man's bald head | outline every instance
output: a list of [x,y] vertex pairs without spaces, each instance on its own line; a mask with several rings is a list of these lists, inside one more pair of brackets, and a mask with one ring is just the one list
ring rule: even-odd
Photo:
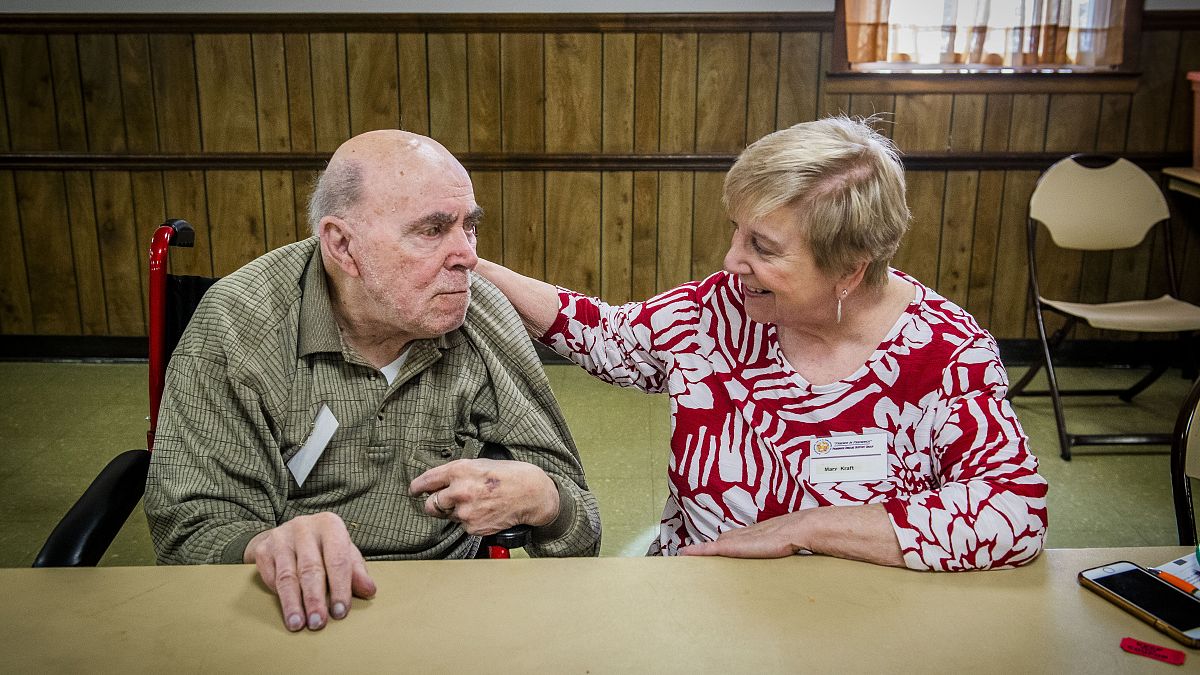
[[435,172],[465,172],[460,163],[438,142],[428,137],[401,130],[390,129],[365,132],[346,141],[333,154],[326,169],[318,178],[309,201],[308,218],[312,234],[318,235],[322,218],[332,216],[347,219],[364,198],[368,183],[382,184],[393,190],[403,190],[408,183],[414,184]]

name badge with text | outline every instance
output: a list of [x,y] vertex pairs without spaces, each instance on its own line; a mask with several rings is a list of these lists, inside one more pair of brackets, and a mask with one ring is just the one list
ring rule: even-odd
[[888,459],[887,452],[887,435],[883,433],[839,436],[814,439],[811,444],[809,481],[813,483],[823,483],[849,481],[881,481],[887,478]]

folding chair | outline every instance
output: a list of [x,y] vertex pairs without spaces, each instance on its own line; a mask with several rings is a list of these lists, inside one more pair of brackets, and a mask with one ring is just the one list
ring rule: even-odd
[[[61,567],[96,566],[143,495],[158,419],[168,361],[203,295],[218,279],[208,277],[173,275],[166,273],[170,247],[194,247],[194,228],[185,220],[169,219],[156,229],[151,242],[149,258],[149,423],[146,448],[126,451],[109,462],[57,525],[36,557],[32,567]],[[477,558],[508,558],[510,549],[526,546],[531,535],[530,526],[518,525],[483,539]],[[490,459],[512,459],[511,453],[501,445],[486,442],[479,456]]]
[[[1169,433],[1116,434],[1069,434],[1061,398],[1068,395],[1115,395],[1127,403],[1158,379],[1168,368],[1168,358],[1160,358],[1148,374],[1126,389],[1059,389],[1051,355],[1080,320],[1097,329],[1151,333],[1178,333],[1181,344],[1186,334],[1200,329],[1200,307],[1179,300],[1170,228],[1163,226],[1168,294],[1155,299],[1093,304],[1054,300],[1044,297],[1039,286],[1036,253],[1037,224],[1045,225],[1054,243],[1061,248],[1092,251],[1126,249],[1140,244],[1153,226],[1166,223],[1170,216],[1167,203],[1157,184],[1142,170],[1128,160],[1102,156],[1076,154],[1058,161],[1042,174],[1030,199],[1027,232],[1030,298],[1044,362],[1034,364],[1010,390],[1009,399],[1022,395],[1051,396],[1063,460],[1070,460],[1073,445],[1170,444]],[[1044,365],[1049,385],[1048,391],[1024,391],[1027,385]],[[1048,338],[1044,315],[1047,310],[1065,317],[1065,324]]]
[[1191,487],[1191,479],[1200,480],[1200,379],[1197,379],[1182,407],[1175,427],[1171,452],[1171,473],[1173,497],[1180,545],[1196,546],[1196,525]]

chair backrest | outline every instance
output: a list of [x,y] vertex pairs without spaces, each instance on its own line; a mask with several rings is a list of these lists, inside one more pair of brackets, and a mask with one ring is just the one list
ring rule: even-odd
[[1173,496],[1180,541],[1181,545],[1195,545],[1196,541],[1195,521],[1190,483],[1190,479],[1200,479],[1200,379],[1197,379],[1182,406],[1176,423],[1171,450],[1171,471]]
[[1169,209],[1165,198],[1158,185],[1141,169],[1128,160],[1086,155],[1073,155],[1057,162],[1042,174],[1030,199],[1029,216],[1047,228],[1055,244],[1064,248],[1087,250],[1108,250],[1134,247],[1141,242],[1150,228],[1169,217]]

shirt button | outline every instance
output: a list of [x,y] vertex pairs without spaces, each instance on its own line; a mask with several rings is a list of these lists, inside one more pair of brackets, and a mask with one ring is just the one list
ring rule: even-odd
[[441,450],[440,455],[444,458],[450,458],[453,454],[453,450],[446,448]]
[[381,422],[384,420],[384,416],[383,413],[379,413],[377,416],[377,420]]

